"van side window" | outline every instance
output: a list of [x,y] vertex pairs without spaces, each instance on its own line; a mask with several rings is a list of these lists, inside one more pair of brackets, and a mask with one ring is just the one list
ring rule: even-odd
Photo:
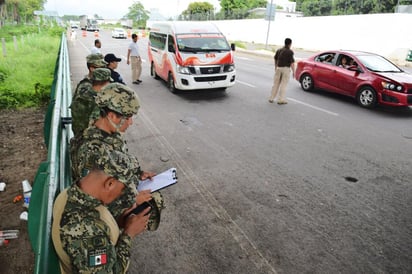
[[174,52],[176,51],[176,47],[174,41],[174,37],[172,35],[168,35],[168,51],[170,52]]
[[151,32],[149,38],[151,46],[158,49],[165,49],[166,42],[166,38],[167,38],[166,34],[157,33],[155,32]]

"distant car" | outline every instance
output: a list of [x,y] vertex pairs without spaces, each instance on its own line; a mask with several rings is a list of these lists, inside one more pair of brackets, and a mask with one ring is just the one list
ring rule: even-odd
[[[310,91],[314,89],[320,89],[349,96],[355,98],[359,105],[367,108],[371,108],[378,104],[382,105],[397,106],[412,106],[412,76],[382,56],[372,53],[357,51],[334,51],[328,51],[317,54],[305,60],[302,60],[297,63],[295,74],[295,79],[300,82],[301,86],[304,91]],[[342,64],[342,59],[346,59],[346,64]]]
[[125,30],[121,28],[116,28],[112,30],[112,38],[120,38],[124,39],[127,38],[127,34]]
[[76,25],[71,25],[71,29],[77,29],[80,28]]
[[96,25],[88,25],[86,28],[87,31],[99,31],[99,27]]

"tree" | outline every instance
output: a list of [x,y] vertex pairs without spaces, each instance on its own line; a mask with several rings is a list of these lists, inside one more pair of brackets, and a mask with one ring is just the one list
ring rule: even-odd
[[213,17],[214,17],[214,6],[211,4],[207,2],[194,2],[189,4],[188,8],[184,11],[183,10],[182,15],[185,20],[207,20]]
[[136,22],[138,27],[146,28],[146,23],[149,18],[149,16],[150,12],[145,10],[143,5],[138,1],[139,2],[134,2],[129,8],[128,7],[129,11],[124,17],[125,17],[134,21],[132,22]]
[[386,13],[394,12],[394,10],[397,4],[407,4],[408,0],[341,0],[296,0],[296,7],[297,11],[303,12],[305,16],[320,16],[333,15],[356,14]]
[[34,10],[42,10],[46,0],[0,0],[0,19],[2,25],[6,21],[21,23],[22,22],[30,22],[34,17]]
[[260,7],[266,7],[267,3],[267,0],[222,0],[220,1],[221,9],[221,13],[224,13],[224,17],[227,18],[246,18],[249,12],[249,10]]

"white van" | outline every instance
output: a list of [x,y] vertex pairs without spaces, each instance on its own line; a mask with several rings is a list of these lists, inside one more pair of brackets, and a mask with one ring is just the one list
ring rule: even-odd
[[148,52],[149,59],[151,66],[151,75],[157,79],[161,78],[166,81],[170,91],[175,92],[179,90],[218,89],[225,89],[235,84],[235,71],[234,56],[235,44],[230,45],[225,37],[213,23],[209,22],[178,21],[174,22],[153,23],[150,29]]

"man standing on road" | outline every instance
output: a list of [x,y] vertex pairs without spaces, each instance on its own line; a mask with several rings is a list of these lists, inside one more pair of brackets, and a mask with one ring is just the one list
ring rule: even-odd
[[126,85],[124,82],[122,77],[121,76],[116,70],[118,66],[118,62],[122,61],[121,60],[121,58],[117,58],[113,53],[110,53],[105,55],[104,60],[108,63],[107,68],[110,69],[111,73],[112,82],[117,82]]
[[131,64],[132,74],[132,83],[135,84],[140,84],[142,81],[140,79],[142,67],[142,61],[139,53],[138,44],[137,46],[138,37],[136,33],[132,34],[132,39],[133,41],[129,44],[127,56],[127,65]]
[[94,42],[94,45],[91,50],[91,54],[101,54],[101,41],[98,39],[97,38]]
[[290,78],[290,73],[292,69],[293,78],[294,76],[295,66],[294,53],[291,49],[292,41],[290,38],[286,38],[284,47],[277,50],[274,57],[275,67],[274,83],[272,89],[268,102],[273,103],[276,96],[279,90],[279,96],[277,104],[281,105],[283,104],[287,104],[285,97],[286,87],[288,83]]

